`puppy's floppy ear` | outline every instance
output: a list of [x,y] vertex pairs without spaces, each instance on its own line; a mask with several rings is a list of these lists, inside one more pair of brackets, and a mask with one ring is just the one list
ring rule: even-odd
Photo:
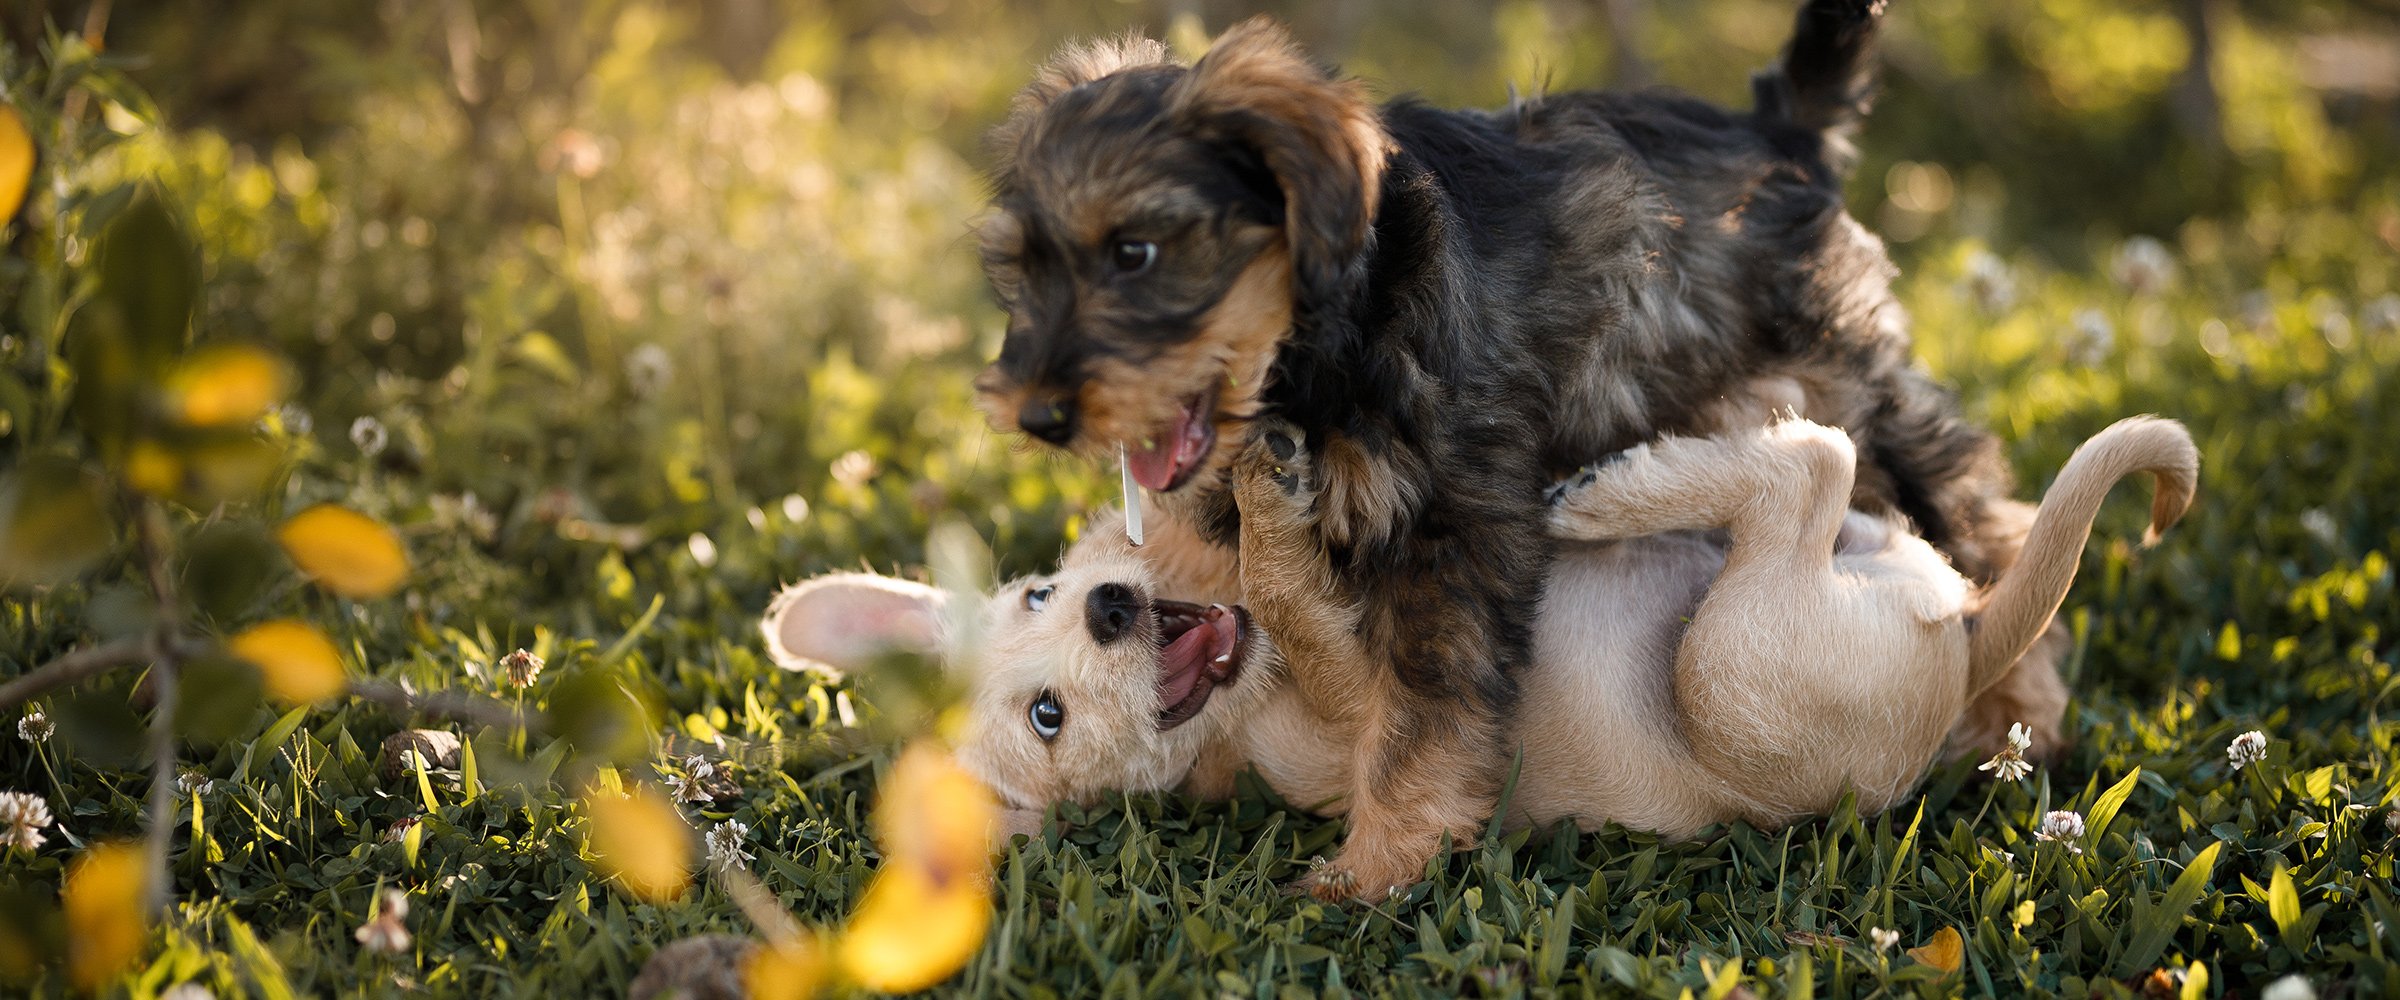
[[785,669],[829,668],[841,672],[867,667],[881,654],[895,650],[940,654],[943,650],[942,612],[948,596],[941,590],[926,585],[862,573],[839,573],[818,577],[785,589],[770,605],[761,626],[772,660]]
[[1278,24],[1261,15],[1230,28],[1166,96],[1170,116],[1203,137],[1231,143],[1255,153],[1273,176],[1284,198],[1287,236],[1299,295],[1314,300],[1334,291],[1365,244],[1376,212],[1389,140],[1359,81],[1335,78],[1308,58]]
[[986,143],[995,160],[1005,172],[1032,121],[1058,96],[1077,86],[1133,67],[1176,64],[1165,44],[1130,31],[1112,38],[1090,39],[1068,44],[1037,69],[1034,79],[1013,97],[1009,117],[987,134]]

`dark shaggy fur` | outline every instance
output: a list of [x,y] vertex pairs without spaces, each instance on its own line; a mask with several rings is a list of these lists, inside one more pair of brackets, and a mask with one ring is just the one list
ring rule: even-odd
[[[1803,416],[1848,429],[1860,443],[1859,505],[1903,511],[1973,579],[1990,574],[1978,528],[2010,485],[1990,438],[1959,420],[1951,398],[1914,367],[1882,246],[1844,213],[1839,182],[1869,90],[1869,55],[1881,2],[1812,0],[1801,13],[1786,58],[1756,79],[1757,109],[1739,114],[1670,93],[1553,95],[1490,112],[1440,110],[1406,98],[1374,109],[1348,84],[1310,63],[1269,23],[1238,26],[1192,69],[1167,64],[1157,46],[1129,41],[1071,51],[1044,71],[997,134],[996,213],[984,229],[987,263],[1011,321],[1002,354],[978,385],[994,421],[1098,457],[1147,441],[1192,406],[1221,434],[1215,452],[1169,499],[1220,543],[1234,543],[1239,522],[1221,470],[1260,411],[1298,424],[1317,450],[1323,546],[1362,611],[1362,636],[1389,671],[1358,681],[1386,736],[1363,753],[1350,848],[1336,874],[1364,893],[1412,879],[1445,830],[1464,835],[1488,809],[1509,755],[1506,722],[1547,560],[1541,491],[1556,476],[1599,455],[1670,432],[1699,432],[1761,384],[1798,385]],[[1264,379],[1243,368],[1263,349]]]

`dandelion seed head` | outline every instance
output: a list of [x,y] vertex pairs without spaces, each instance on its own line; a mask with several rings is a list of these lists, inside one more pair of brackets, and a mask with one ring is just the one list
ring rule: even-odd
[[499,665],[504,676],[511,686],[518,688],[530,687],[546,665],[542,658],[520,648],[502,658]]

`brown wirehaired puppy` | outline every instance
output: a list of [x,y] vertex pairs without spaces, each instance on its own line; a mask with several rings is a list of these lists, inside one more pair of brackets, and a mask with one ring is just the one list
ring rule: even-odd
[[[1235,26],[1194,66],[1175,65],[1157,43],[1131,38],[1070,49],[1041,71],[995,134],[994,204],[980,234],[989,280],[1009,316],[1002,350],[977,387],[994,424],[1097,459],[1127,450],[1132,474],[1208,542],[1233,546],[1240,522],[1223,474],[1262,412],[1302,428],[1324,481],[1311,524],[1376,669],[1345,681],[1361,716],[1348,844],[1326,876],[1370,896],[1414,879],[1429,858],[1488,814],[1513,743],[1505,728],[1548,560],[1541,489],[1585,459],[1670,433],[1695,431],[1759,380],[1797,386],[1796,412],[1852,434],[1861,458],[1855,500],[1864,510],[1898,512],[1978,583],[2007,561],[2025,521],[1990,438],[1959,420],[1951,398],[1914,367],[1882,247],[1842,211],[1840,177],[1868,89],[1867,63],[1881,0],[1810,0],[1782,61],[1756,78],[1757,108],[1738,114],[1666,92],[1540,96],[1496,111],[1446,111],[1405,99],[1374,106],[1358,83],[1329,74],[1263,18]],[[2029,697],[2064,706],[2064,690],[2044,663]]]
[[[1896,516],[1849,511],[1856,447],[1840,432],[1800,420],[1659,441],[1588,470],[1554,490],[1550,529],[1560,543],[1539,611],[1515,729],[1524,753],[1507,825],[1616,823],[1679,838],[1737,818],[1767,829],[1832,810],[1852,792],[1861,811],[1881,811],[1910,794],[1972,696],[1998,680],[2047,625],[2071,582],[2102,499],[2122,476],[2154,473],[2151,538],[2178,519],[2195,493],[2198,452],[2176,422],[2136,417],[2106,428],[2076,451],[2046,495],[2022,558],[1977,602],[1952,566]],[[1302,441],[1271,422],[1234,469],[1243,562],[1237,594],[1189,574],[1174,545],[1133,549],[1119,531],[1101,531],[1071,549],[1058,571],[1009,582],[981,601],[970,629],[933,588],[854,572],[819,577],[784,592],[761,625],[777,663],[871,670],[880,643],[937,650],[971,693],[959,756],[1010,805],[1010,830],[1034,833],[1048,803],[1175,787],[1221,797],[1235,769],[1251,767],[1287,800],[1329,815],[1353,809],[1353,747],[1366,720],[1344,686],[1361,671],[1355,606],[1338,599],[1312,528],[1318,482]],[[1332,899],[1356,888],[1319,876],[1309,888]]]

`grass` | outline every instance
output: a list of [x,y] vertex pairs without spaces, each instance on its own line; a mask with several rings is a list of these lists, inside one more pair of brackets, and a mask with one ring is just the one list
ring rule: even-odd
[[[1107,493],[1106,477],[1027,453],[983,430],[966,397],[991,321],[959,233],[979,197],[960,134],[993,117],[1038,38],[1006,16],[970,6],[935,35],[877,30],[847,50],[805,25],[782,36],[763,84],[733,85],[673,46],[677,21],[628,4],[577,92],[494,125],[404,68],[368,61],[344,130],[255,144],[169,120],[113,75],[111,142],[88,156],[45,159],[76,193],[147,177],[175,196],[207,260],[199,336],[272,344],[299,375],[291,406],[269,420],[290,459],[261,499],[171,513],[177,547],[194,552],[217,523],[270,523],[315,501],[339,501],[396,525],[416,569],[401,595],[357,602],[281,581],[194,619],[211,636],[286,615],[325,629],[358,675],[515,701],[492,664],[522,646],[549,664],[523,698],[577,735],[573,746],[467,725],[474,775],[383,778],[380,742],[422,720],[361,699],[294,711],[239,698],[176,744],[198,781],[177,802],[170,911],[113,991],[144,998],[195,981],[223,996],[616,994],[661,944],[751,926],[713,885],[670,905],[638,901],[595,868],[567,777],[606,763],[638,777],[678,746],[726,735],[737,794],[686,809],[693,824],[746,823],[754,873],[799,918],[838,923],[882,859],[865,819],[903,699],[773,669],[754,625],[777,584],[836,567],[918,568],[936,522],[969,523],[1009,572],[1042,565]],[[1053,830],[1000,859],[986,946],[941,992],[983,995],[1865,995],[2117,995],[2161,988],[2246,997],[2295,972],[2326,996],[2400,994],[2395,892],[2394,556],[2400,545],[2400,186],[2362,155],[2302,169],[2288,148],[2246,177],[2240,208],[2165,232],[2170,278],[2119,264],[2115,235],[2047,230],[1994,256],[1966,221],[1976,168],[1954,163],[1962,204],[1898,250],[1922,356],[2004,440],[2031,498],[2081,439],[2122,415],[2151,411],[2187,421],[2205,454],[2199,505],[2157,548],[2136,549],[2143,504],[2122,498],[2104,513],[2070,602],[2073,751],[2021,783],[1996,783],[1967,761],[1940,766],[1902,807],[1762,831],[1736,825],[1681,844],[1628,832],[1512,831],[1438,863],[1413,891],[1374,907],[1330,907],[1282,892],[1341,832],[1253,785],[1225,804],[1149,795],[1059,811]],[[49,845],[0,859],[0,891],[37,959],[66,944],[53,913],[63,866],[92,841],[140,835],[148,778],[130,746],[136,678],[122,674],[43,700],[61,735],[38,745],[0,736],[0,786],[41,795],[59,819]],[[75,583],[0,596],[0,677],[147,625],[138,559],[120,548]],[[383,886],[408,891],[413,948],[387,958],[353,941]],[[1859,214],[1886,223],[1877,135],[1923,135],[1932,116],[1877,121]],[[595,172],[537,166],[563,121],[599,138]],[[862,65],[936,67],[866,95],[817,89]],[[2288,193],[2290,175],[2352,170],[2345,195],[2315,200]],[[18,341],[0,345],[15,390],[53,400]],[[2081,812],[2080,850],[2034,840],[2044,813]],[[2227,100],[2269,100],[2277,64],[2259,55]],[[1962,935],[1955,973],[1907,956],[1949,928]],[[2250,729],[2268,738],[2265,761],[2235,772],[2225,747]],[[0,280],[23,283],[39,246],[19,241]],[[12,100],[37,99],[35,67],[7,65]],[[1539,40],[1524,7],[1502,19],[1511,40]],[[64,993],[57,971],[33,969],[25,990]],[[2117,106],[2060,121],[2114,128]]]

